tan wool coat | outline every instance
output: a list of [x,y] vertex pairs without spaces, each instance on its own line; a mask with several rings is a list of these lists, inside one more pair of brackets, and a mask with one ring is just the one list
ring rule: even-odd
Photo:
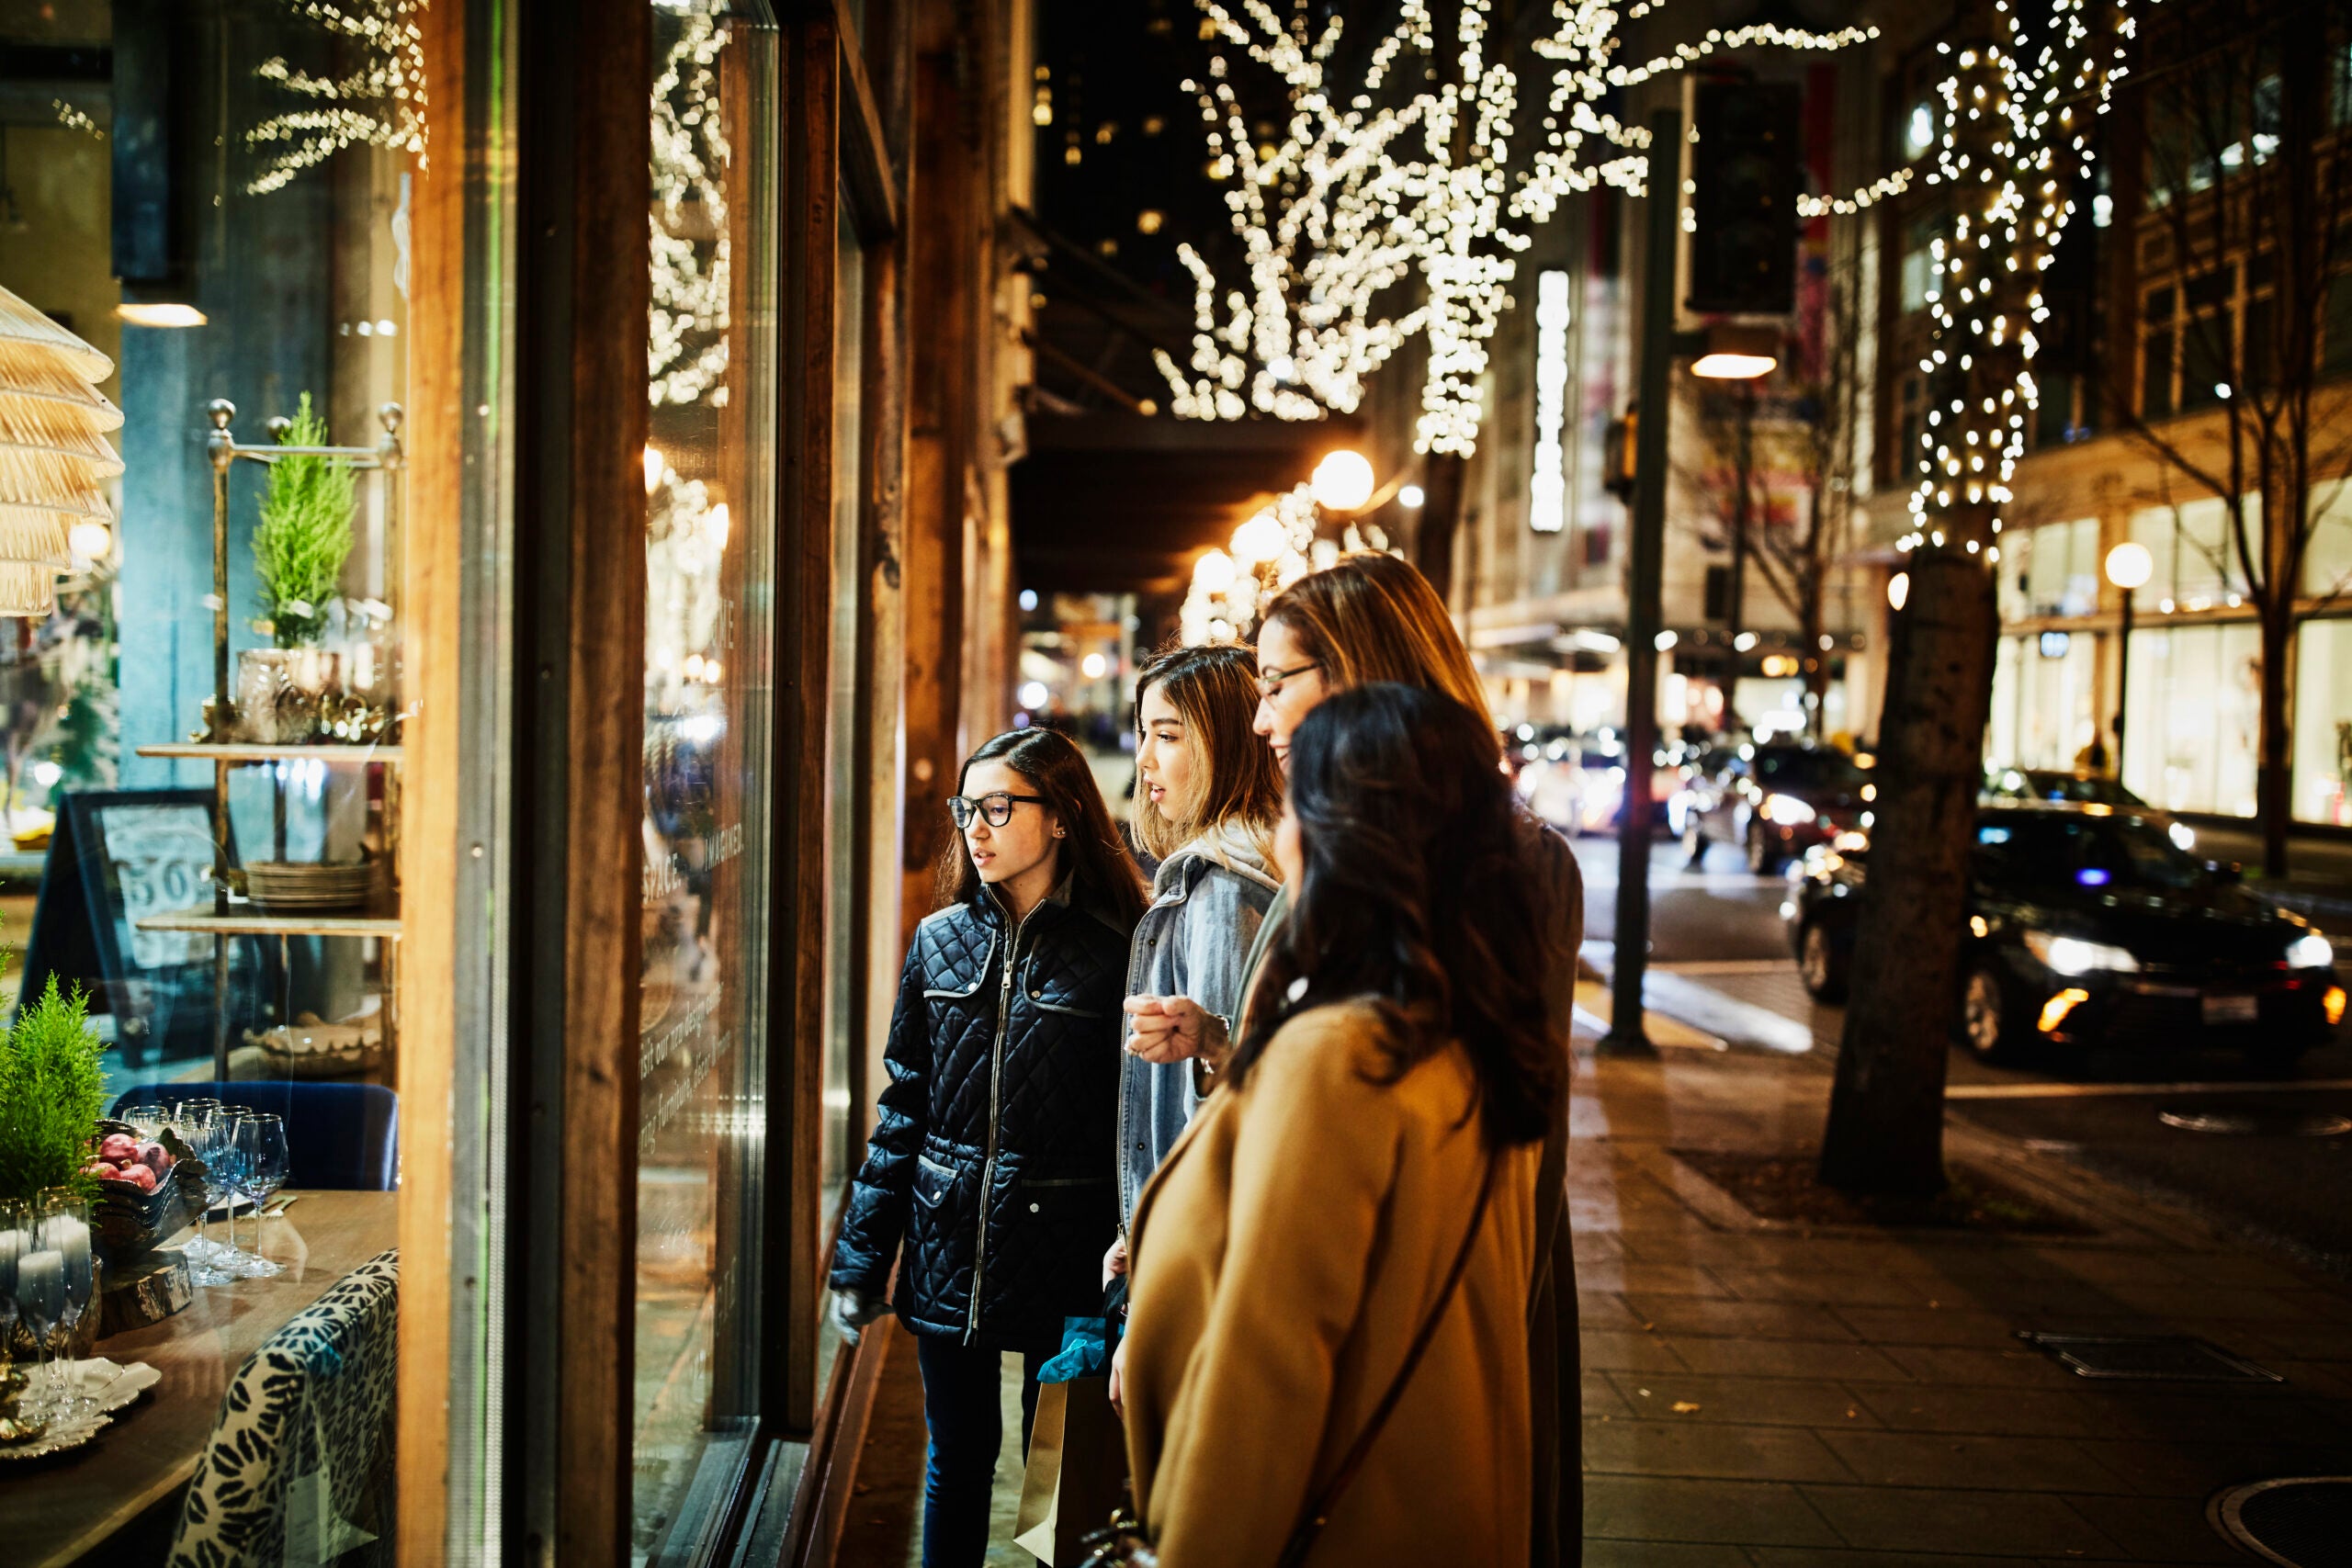
[[[1393,1381],[1441,1290],[1466,1230],[1487,1158],[1470,1111],[1475,1085],[1466,1055],[1449,1047],[1385,1087],[1365,1076],[1379,1061],[1375,1016],[1368,1006],[1351,1003],[1304,1011],[1277,1032],[1243,1087],[1211,1097],[1141,1198],[1131,1238],[1131,1314],[1123,1378],[1136,1502],[1168,1568],[1255,1568],[1274,1563],[1309,1500],[1333,1474]],[[1531,1452],[1527,1306],[1534,1259],[1537,1145],[1508,1150],[1467,1269],[1400,1402],[1305,1561],[1314,1568],[1443,1563],[1521,1568],[1529,1560]]]

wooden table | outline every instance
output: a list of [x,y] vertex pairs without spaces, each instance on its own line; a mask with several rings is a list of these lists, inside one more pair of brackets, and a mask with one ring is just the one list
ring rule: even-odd
[[[160,1382],[78,1450],[31,1461],[0,1461],[0,1551],[12,1568],[63,1568],[98,1546],[191,1479],[230,1379],[261,1342],[355,1268],[396,1245],[396,1193],[311,1190],[282,1217],[261,1222],[258,1249],[250,1217],[238,1222],[238,1245],[285,1265],[275,1278],[196,1290],[192,1304],[161,1323],[98,1341],[95,1353],[122,1364],[145,1361],[160,1371]],[[224,1226],[215,1221],[209,1234],[225,1241]]]

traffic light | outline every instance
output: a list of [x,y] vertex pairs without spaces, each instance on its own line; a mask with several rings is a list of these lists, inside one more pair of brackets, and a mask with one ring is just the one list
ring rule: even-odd
[[1800,90],[1791,84],[1725,81],[1697,84],[1694,118],[1697,139],[1691,152],[1693,230],[1690,247],[1689,309],[1701,313],[1785,314],[1793,309],[1799,168]]

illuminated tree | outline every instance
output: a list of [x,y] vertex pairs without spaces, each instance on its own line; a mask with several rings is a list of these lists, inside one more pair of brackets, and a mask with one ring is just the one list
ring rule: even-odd
[[2106,111],[2133,25],[2122,3],[2095,17],[2088,0],[2051,0],[2028,19],[2010,0],[1993,0],[1987,41],[1938,46],[1951,62],[1939,87],[1941,133],[1927,184],[1951,192],[1951,232],[1934,247],[1930,347],[1918,367],[1928,382],[1927,423],[1913,466],[1907,600],[1894,619],[1878,750],[1876,818],[1857,929],[1852,986],[1820,1163],[1824,1180],[1851,1190],[1926,1194],[1940,1189],[1946,1032],[1958,995],[1969,865],[1997,627],[1991,572],[2028,419],[2035,405],[2037,331],[2050,317],[2041,285],[2093,156],[2092,121]]

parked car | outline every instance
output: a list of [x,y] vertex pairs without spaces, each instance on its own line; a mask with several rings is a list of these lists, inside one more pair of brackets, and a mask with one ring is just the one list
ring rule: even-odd
[[[2329,941],[2301,918],[2275,907],[2244,886],[2234,867],[2202,862],[2178,848],[2158,818],[2102,805],[1992,802],[1978,808],[1956,1031],[1963,1047],[1987,1061],[2025,1057],[2040,1047],[2108,1042],[2132,1045],[2205,1042],[2234,1045],[2264,1063],[2285,1063],[2331,1038],[2346,1007]],[[1807,990],[1825,1002],[1844,999],[1868,852],[1830,852],[1814,856],[1781,909]]]
[[2088,805],[2103,805],[2132,812],[2160,824],[2183,852],[2194,851],[2196,839],[2192,829],[2142,799],[2113,777],[2095,773],[2052,769],[1999,768],[1988,770],[1981,797],[1987,799],[2036,800]]
[[1698,771],[1684,784],[1673,814],[1680,818],[1682,842],[1690,866],[1698,865],[1709,842],[1721,841],[1743,847],[1751,872],[1769,875],[1815,845],[1860,844],[1873,792],[1867,773],[1843,751],[1806,742],[1744,743],[1727,753],[1717,753],[1713,769]]

